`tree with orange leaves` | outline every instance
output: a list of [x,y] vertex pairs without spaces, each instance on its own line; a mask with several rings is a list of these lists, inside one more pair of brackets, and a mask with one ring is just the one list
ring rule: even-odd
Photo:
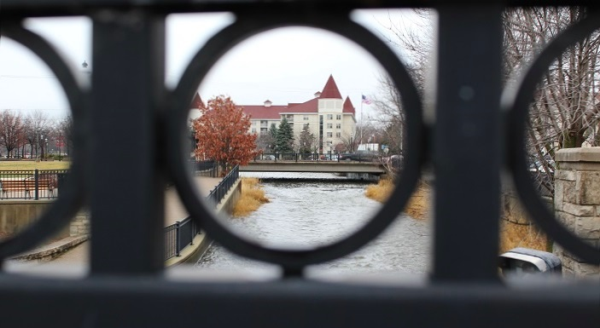
[[243,108],[237,107],[229,97],[222,96],[218,96],[209,100],[206,107],[200,108],[201,116],[193,121],[193,126],[197,142],[197,146],[195,152],[197,158],[207,158],[212,159],[218,162],[224,172],[228,171],[235,165],[245,165],[253,158],[257,155],[255,142],[257,135],[248,132],[251,124],[250,118],[243,113]]

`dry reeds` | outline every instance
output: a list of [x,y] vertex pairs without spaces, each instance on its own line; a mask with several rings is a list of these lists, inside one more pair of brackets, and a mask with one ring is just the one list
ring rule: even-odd
[[377,185],[369,185],[364,193],[367,197],[379,202],[382,203],[386,202],[389,197],[393,191],[394,187],[393,182],[389,179],[381,179]]
[[517,247],[530,248],[543,251],[549,251],[549,247],[550,245],[546,235],[538,228],[532,224],[518,224],[505,220],[501,220],[500,227],[500,252],[503,253]]
[[[413,218],[421,220],[425,219],[428,215],[429,211],[430,197],[430,187],[425,183],[420,183],[417,189],[410,199],[405,209],[406,213]],[[368,197],[381,203],[385,203],[395,188],[391,179],[383,179],[376,185],[369,185],[366,190],[365,195]]]
[[405,212],[411,217],[418,220],[426,220],[429,216],[431,200],[431,189],[429,185],[424,182],[420,182],[417,188],[409,200],[407,206],[406,204]]
[[270,202],[265,196],[265,194],[261,187],[259,179],[255,178],[242,178],[242,190],[240,198],[236,204],[233,211],[232,216],[235,217],[242,217],[246,216],[259,208],[262,204]]

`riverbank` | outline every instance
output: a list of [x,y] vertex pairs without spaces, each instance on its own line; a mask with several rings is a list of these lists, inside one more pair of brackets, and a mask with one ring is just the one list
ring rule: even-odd
[[[431,197],[430,195],[431,191],[429,185],[424,182],[420,182],[415,192],[410,199],[405,209],[405,213],[411,217],[418,220],[426,220],[429,216],[429,206]],[[377,185],[369,185],[364,194],[369,198],[382,203],[386,202],[394,189],[394,185],[391,179],[381,179]]]
[[[517,247],[522,247],[535,249],[543,251],[549,251],[551,244],[544,233],[538,228],[526,217],[525,213],[521,207],[505,195],[503,199],[500,227],[500,252],[502,253]],[[404,211],[414,219],[425,220],[429,218],[429,206],[432,195],[431,187],[426,182],[420,182],[416,191],[412,196]],[[394,185],[390,179],[381,180],[377,185],[369,185],[365,192],[366,196],[381,203],[385,203],[393,191]]]
[[255,211],[263,204],[268,203],[269,199],[265,195],[265,193],[260,184],[260,180],[257,178],[244,177],[246,178],[241,178],[242,188],[241,195],[234,208],[232,214],[232,216],[237,218],[246,216]]

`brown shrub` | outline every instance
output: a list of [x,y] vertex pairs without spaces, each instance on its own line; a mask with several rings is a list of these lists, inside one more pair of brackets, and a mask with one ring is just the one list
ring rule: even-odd
[[[418,186],[417,190],[414,192],[407,205],[405,211],[408,215],[416,219],[422,220],[427,218],[429,212],[430,196],[430,189],[428,184],[421,182]],[[365,192],[366,196],[381,203],[385,203],[395,188],[392,179],[381,179],[377,185],[369,185]]]
[[385,203],[393,191],[394,185],[392,181],[388,179],[381,179],[377,185],[369,185],[365,191],[365,195],[370,198],[381,203]]
[[268,198],[266,198],[263,190],[261,189],[260,180],[256,178],[242,178],[242,190],[240,198],[236,204],[233,210],[232,217],[243,217],[248,215],[259,208],[263,204],[269,202]]

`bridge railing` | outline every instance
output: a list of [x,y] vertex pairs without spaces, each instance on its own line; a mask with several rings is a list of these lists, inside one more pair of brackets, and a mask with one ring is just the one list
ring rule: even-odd
[[346,157],[348,160],[367,161],[381,161],[382,159],[388,157],[373,152],[368,154],[363,152],[349,153],[344,153],[332,151],[326,152],[310,152],[302,153],[298,152],[268,153],[261,153],[254,158],[254,161],[296,161],[294,162],[303,161],[318,161],[316,162],[324,161],[324,162],[344,160]]

